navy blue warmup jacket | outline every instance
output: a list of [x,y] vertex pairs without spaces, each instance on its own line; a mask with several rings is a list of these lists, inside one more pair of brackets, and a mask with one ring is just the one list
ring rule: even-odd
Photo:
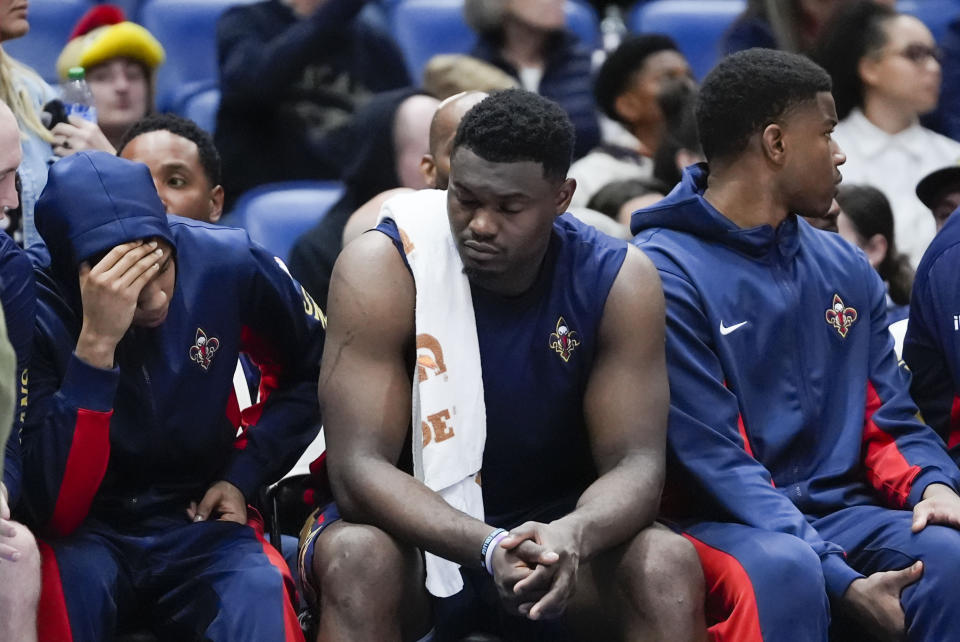
[[[322,313],[276,258],[250,241],[245,232],[166,215],[146,166],[101,153],[80,153],[56,163],[37,205],[37,226],[50,252],[50,265],[37,271],[38,299],[29,406],[24,430],[25,498],[32,519],[53,536],[68,535],[90,515],[115,526],[135,523],[141,518],[184,511],[190,501],[199,501],[208,487],[219,479],[229,481],[250,498],[260,486],[281,477],[319,431],[319,416],[315,389],[324,334]],[[166,320],[156,328],[132,327],[118,344],[114,369],[93,368],[73,354],[83,321],[77,269],[82,260],[95,259],[122,242],[150,238],[163,238],[175,247],[176,282]],[[260,402],[241,413],[233,387],[233,376],[239,354],[248,353],[261,369]]]
[[[822,232],[792,214],[776,229],[766,225],[743,230],[721,214],[702,197],[708,177],[705,163],[685,169],[682,181],[661,203],[633,215],[634,242],[656,263],[664,288],[667,316],[667,357],[671,395],[668,435],[669,476],[666,511],[714,521],[732,521],[801,537],[820,555],[828,593],[838,598],[859,574],[845,563],[842,547],[823,539],[807,521],[853,505],[877,505],[909,510],[920,500],[925,487],[938,481],[956,489],[960,473],[936,434],[916,418],[916,409],[908,393],[908,376],[899,366],[887,326],[884,284],[861,252],[833,233]],[[669,491],[678,491],[671,506]]]

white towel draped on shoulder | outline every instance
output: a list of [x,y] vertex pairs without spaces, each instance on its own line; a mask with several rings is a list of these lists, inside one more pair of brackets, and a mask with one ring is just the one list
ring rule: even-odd
[[[416,287],[415,321],[416,327],[416,364],[412,377],[412,426],[422,428],[422,439],[413,439],[414,475],[455,508],[478,519],[485,519],[478,476],[482,463],[486,432],[486,419],[477,331],[469,283],[452,237],[447,216],[446,190],[423,190],[397,196],[387,201],[381,211],[380,220],[392,219],[397,225]],[[436,597],[448,597],[463,589],[458,564],[426,553],[427,589]]]

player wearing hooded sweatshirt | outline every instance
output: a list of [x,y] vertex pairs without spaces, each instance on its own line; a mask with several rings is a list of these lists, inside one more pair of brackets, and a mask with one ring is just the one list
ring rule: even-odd
[[826,640],[829,617],[824,598],[830,596],[834,613],[886,638],[906,635],[910,640],[945,640],[960,632],[960,597],[953,588],[960,561],[960,500],[955,491],[960,473],[934,432],[918,420],[887,329],[884,285],[861,253],[836,235],[816,230],[796,215],[823,217],[830,207],[845,156],[830,136],[837,119],[827,74],[802,57],[768,50],[749,50],[724,59],[704,81],[696,114],[707,163],[686,169],[681,183],[662,203],[633,215],[635,242],[659,268],[667,305],[667,356],[671,393],[668,444],[675,466],[667,512],[680,519],[701,554],[709,587],[726,596],[740,627],[727,640]]
[[[83,152],[55,164],[37,207],[37,224],[50,252],[50,264],[37,272],[38,307],[30,402],[24,434],[26,504],[35,522],[45,534],[42,639],[106,640],[129,624],[149,624],[169,638],[232,641],[302,639],[286,590],[287,567],[247,521],[246,502],[261,485],[279,479],[316,435],[319,418],[314,390],[323,338],[322,313],[273,256],[251,242],[244,232],[166,215],[147,167],[100,152]],[[259,403],[241,413],[232,386],[239,353],[247,352],[262,369]]]

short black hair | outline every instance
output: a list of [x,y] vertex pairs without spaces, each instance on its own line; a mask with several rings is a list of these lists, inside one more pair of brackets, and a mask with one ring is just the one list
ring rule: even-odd
[[462,145],[488,162],[513,162],[530,161],[541,164],[545,178],[560,180],[565,178],[572,159],[575,135],[573,126],[565,111],[557,104],[532,92],[520,89],[509,89],[493,93],[469,110],[459,125],[453,142],[451,156]]
[[745,149],[751,136],[799,105],[816,100],[816,94],[831,91],[831,79],[825,70],[801,55],[773,50],[755,48],[735,53],[721,60],[705,79],[701,87],[696,108],[696,118],[702,149],[707,160],[733,157]]
[[859,64],[862,58],[882,48],[887,43],[887,35],[883,27],[885,22],[900,15],[893,9],[870,0],[861,0],[840,7],[819,38],[812,52],[812,58],[830,74],[833,84],[833,91],[839,119],[845,118],[853,108],[862,105],[864,87],[859,71]]
[[660,51],[679,51],[676,42],[664,34],[644,34],[644,35],[626,37],[622,42],[606,59],[598,71],[594,84],[594,93],[598,106],[610,118],[622,122],[622,119],[616,111],[615,104],[618,97],[626,91],[634,74],[640,71],[649,56]]
[[155,131],[166,131],[194,142],[198,149],[200,163],[212,188],[221,183],[221,159],[211,136],[193,121],[174,114],[166,114],[151,114],[138,121],[126,132],[121,141],[117,154],[120,155],[129,142],[138,136]]

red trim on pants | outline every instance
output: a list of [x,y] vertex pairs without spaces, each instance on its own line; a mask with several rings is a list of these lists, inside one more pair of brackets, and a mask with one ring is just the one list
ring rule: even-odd
[[720,550],[713,548],[685,532],[683,536],[693,544],[700,559],[706,583],[706,615],[710,639],[719,642],[763,642],[756,597],[749,576],[736,558]]
[[295,585],[288,567],[284,559],[274,547],[263,538],[263,524],[262,519],[257,512],[248,507],[248,524],[254,531],[257,539],[260,543],[264,553],[270,562],[282,575],[286,595],[283,600],[284,616],[284,642],[305,642],[296,612],[293,605],[297,598]]
[[64,596],[58,564],[53,549],[43,541],[37,541],[42,563],[42,581],[37,620],[39,642],[72,642],[73,638]]

